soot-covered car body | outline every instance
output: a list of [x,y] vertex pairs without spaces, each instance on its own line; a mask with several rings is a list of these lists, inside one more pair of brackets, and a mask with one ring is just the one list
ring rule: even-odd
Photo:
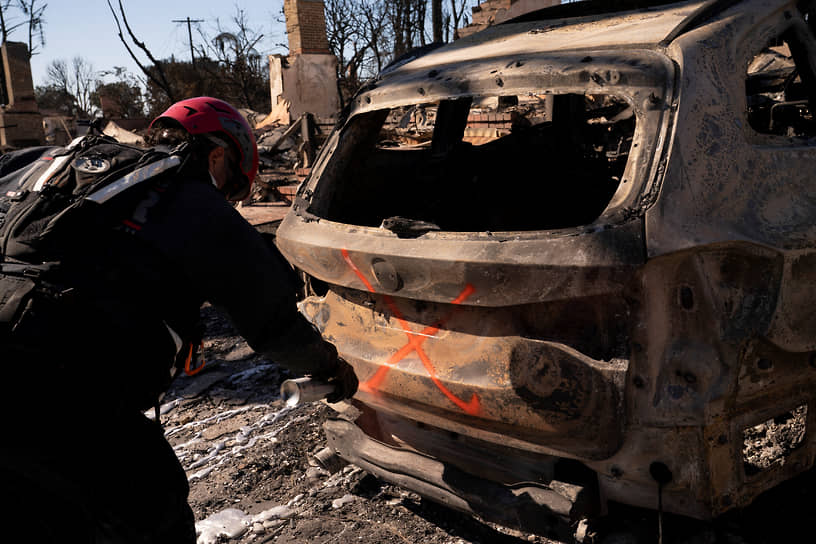
[[329,138],[276,237],[279,247],[306,278],[310,291],[301,308],[359,374],[360,390],[326,426],[329,444],[341,456],[379,476],[447,504],[504,523],[535,529],[546,510],[572,519],[603,510],[608,501],[664,510],[704,519],[749,503],[761,492],[812,466],[814,455],[812,402],[816,391],[816,251],[816,151],[810,105],[816,96],[816,45],[808,3],[751,1],[685,2],[612,13],[593,2],[556,7],[495,27],[394,65],[356,95],[346,118]]

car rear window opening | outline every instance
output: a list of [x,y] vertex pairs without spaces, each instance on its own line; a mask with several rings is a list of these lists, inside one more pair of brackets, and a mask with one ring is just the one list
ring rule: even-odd
[[636,117],[632,108],[624,99],[609,95],[559,94],[531,94],[524,96],[467,97],[364,113],[353,118],[345,130],[320,180],[322,201],[313,212],[329,220],[361,226],[384,227],[395,224],[421,232],[435,230],[460,232],[549,230],[590,224],[603,212],[621,182],[635,131]]

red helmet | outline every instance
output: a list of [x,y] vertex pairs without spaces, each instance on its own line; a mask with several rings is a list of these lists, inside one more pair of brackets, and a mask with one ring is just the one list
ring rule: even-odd
[[254,133],[244,117],[231,105],[219,99],[205,96],[187,99],[177,102],[171,106],[151,123],[151,130],[161,119],[172,119],[182,126],[190,135],[202,135],[225,136],[229,138],[241,155],[239,165],[241,171],[247,179],[247,183],[241,190],[229,195],[230,200],[242,200],[249,195],[252,183],[257,173],[259,161],[258,151]]

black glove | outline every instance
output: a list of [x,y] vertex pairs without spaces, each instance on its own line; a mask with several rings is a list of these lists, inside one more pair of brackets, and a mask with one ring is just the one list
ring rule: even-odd
[[264,354],[275,362],[300,375],[306,374],[314,376],[320,375],[328,377],[332,376],[337,365],[338,356],[336,348],[330,343],[324,340],[315,326],[310,323],[302,316],[298,314],[296,318],[289,328],[285,330],[272,346],[264,350]]
[[324,371],[312,376],[315,379],[323,381],[335,386],[335,390],[325,398],[330,403],[335,403],[345,399],[351,398],[356,392],[358,387],[358,380],[352,366],[338,356],[336,366],[328,372]]
[[358,386],[358,381],[352,367],[338,355],[335,346],[325,340],[315,326],[299,314],[289,328],[281,333],[279,341],[264,352],[268,357],[296,373],[309,375],[314,379],[334,385],[337,389],[326,398],[330,402],[336,402],[353,396]]

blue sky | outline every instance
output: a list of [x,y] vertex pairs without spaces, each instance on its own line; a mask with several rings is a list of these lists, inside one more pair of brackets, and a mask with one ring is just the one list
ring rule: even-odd
[[[186,23],[176,23],[172,20],[203,19],[199,24],[206,34],[214,36],[217,19],[224,28],[232,28],[232,19],[238,7],[244,10],[252,27],[264,34],[264,39],[257,49],[261,54],[284,53],[284,49],[275,44],[286,43],[285,27],[277,20],[282,20],[281,9],[283,0],[244,0],[238,1],[222,0],[122,0],[130,24],[139,39],[143,40],[156,58],[165,58],[173,54],[180,58],[189,59],[190,50]],[[80,56],[92,64],[95,70],[109,70],[116,66],[124,66],[134,74],[142,75],[118,37],[115,23],[106,0],[45,0],[47,7],[44,15],[46,44],[32,59],[32,72],[35,86],[44,84],[47,65],[57,58],[70,62],[73,57]],[[27,32],[22,27],[12,33],[9,40],[27,42]],[[193,26],[193,43],[199,43],[202,39]],[[111,0],[116,8],[118,0]]]

